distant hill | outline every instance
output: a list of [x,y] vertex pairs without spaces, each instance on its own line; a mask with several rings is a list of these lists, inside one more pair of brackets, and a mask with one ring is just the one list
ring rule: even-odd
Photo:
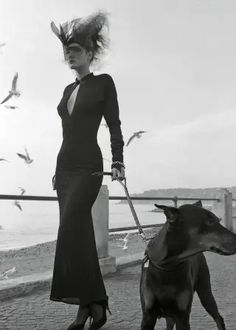
[[[136,194],[131,194],[132,197],[174,197],[176,196],[180,198],[186,197],[197,198],[195,199],[202,198],[217,198],[221,196],[225,188],[229,190],[233,194],[233,198],[236,198],[236,186],[231,186],[233,187],[224,187],[202,188],[180,188],[158,189],[153,189],[142,192],[144,193]],[[133,201],[133,203],[149,203],[149,201]],[[126,201],[121,201],[121,203],[126,203]],[[151,204],[154,201],[150,201]]]

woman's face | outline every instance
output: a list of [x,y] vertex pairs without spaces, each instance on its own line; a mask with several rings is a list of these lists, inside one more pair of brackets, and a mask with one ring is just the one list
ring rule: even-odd
[[71,69],[73,69],[77,70],[81,68],[88,68],[90,64],[92,58],[92,54],[91,51],[88,51],[83,47],[77,43],[70,43],[66,48],[66,58],[69,65]]

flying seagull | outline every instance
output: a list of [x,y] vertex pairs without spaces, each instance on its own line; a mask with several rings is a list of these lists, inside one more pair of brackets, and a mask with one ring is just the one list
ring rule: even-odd
[[16,267],[12,267],[12,268],[6,271],[1,274],[0,275],[0,279],[8,279],[8,276],[16,272]]
[[4,158],[0,158],[0,161],[7,161],[8,163],[8,160]]
[[121,246],[123,250],[127,250],[128,248],[128,244],[129,238],[131,234],[132,233],[127,233],[125,237],[118,240],[120,240],[124,242],[124,245],[120,246],[120,248]]
[[21,187],[17,187],[21,190],[21,194],[19,195],[25,195],[23,194],[27,191],[23,188]]
[[25,154],[17,153],[17,154],[20,158],[24,159],[24,161],[28,164],[32,163],[33,161],[33,159],[31,159],[28,152],[26,148],[25,149]]
[[[1,43],[0,45],[0,49],[7,44],[5,43]],[[0,51],[1,55],[2,53],[2,51]]]
[[16,109],[20,107],[17,106],[9,105],[5,105],[5,108],[10,109]]
[[15,200],[13,204],[17,207],[18,207],[21,212],[22,210],[22,208],[19,201],[17,200]]
[[136,137],[136,138],[140,138],[144,132],[145,133],[147,132],[145,131],[137,131],[139,132],[134,132],[133,134],[129,139],[126,145],[127,147],[129,145],[132,140]]
[[17,87],[18,73],[16,73],[12,81],[12,86],[11,91],[10,89],[8,96],[0,103],[2,104],[9,100],[11,97],[16,96],[14,97],[18,97],[20,96],[20,92],[16,89]]

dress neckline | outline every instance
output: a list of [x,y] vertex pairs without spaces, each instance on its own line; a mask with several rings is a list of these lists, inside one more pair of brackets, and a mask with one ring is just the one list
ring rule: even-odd
[[73,93],[77,87],[84,83],[89,78],[94,76],[93,72],[91,72],[81,78],[81,80],[80,81],[77,77],[75,80],[75,83],[73,84],[73,88],[71,92],[66,101],[66,112],[70,119],[72,117],[76,107],[78,100],[78,96],[80,87],[77,91],[77,93],[74,100],[74,104],[70,113],[69,114],[68,107],[68,102]]
[[82,82],[86,80],[94,75],[93,72],[91,72],[81,78],[80,81],[77,77],[75,80],[76,84],[80,84]]

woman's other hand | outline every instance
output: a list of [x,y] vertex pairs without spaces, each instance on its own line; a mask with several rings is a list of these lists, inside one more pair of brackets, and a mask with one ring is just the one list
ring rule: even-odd
[[125,179],[125,171],[123,167],[119,170],[115,168],[112,168],[112,181],[115,180],[121,180],[121,181]]
[[121,180],[121,181],[125,179],[125,165],[124,167],[123,163],[119,162],[114,162],[112,165],[111,172],[112,170],[112,181],[115,180]]

